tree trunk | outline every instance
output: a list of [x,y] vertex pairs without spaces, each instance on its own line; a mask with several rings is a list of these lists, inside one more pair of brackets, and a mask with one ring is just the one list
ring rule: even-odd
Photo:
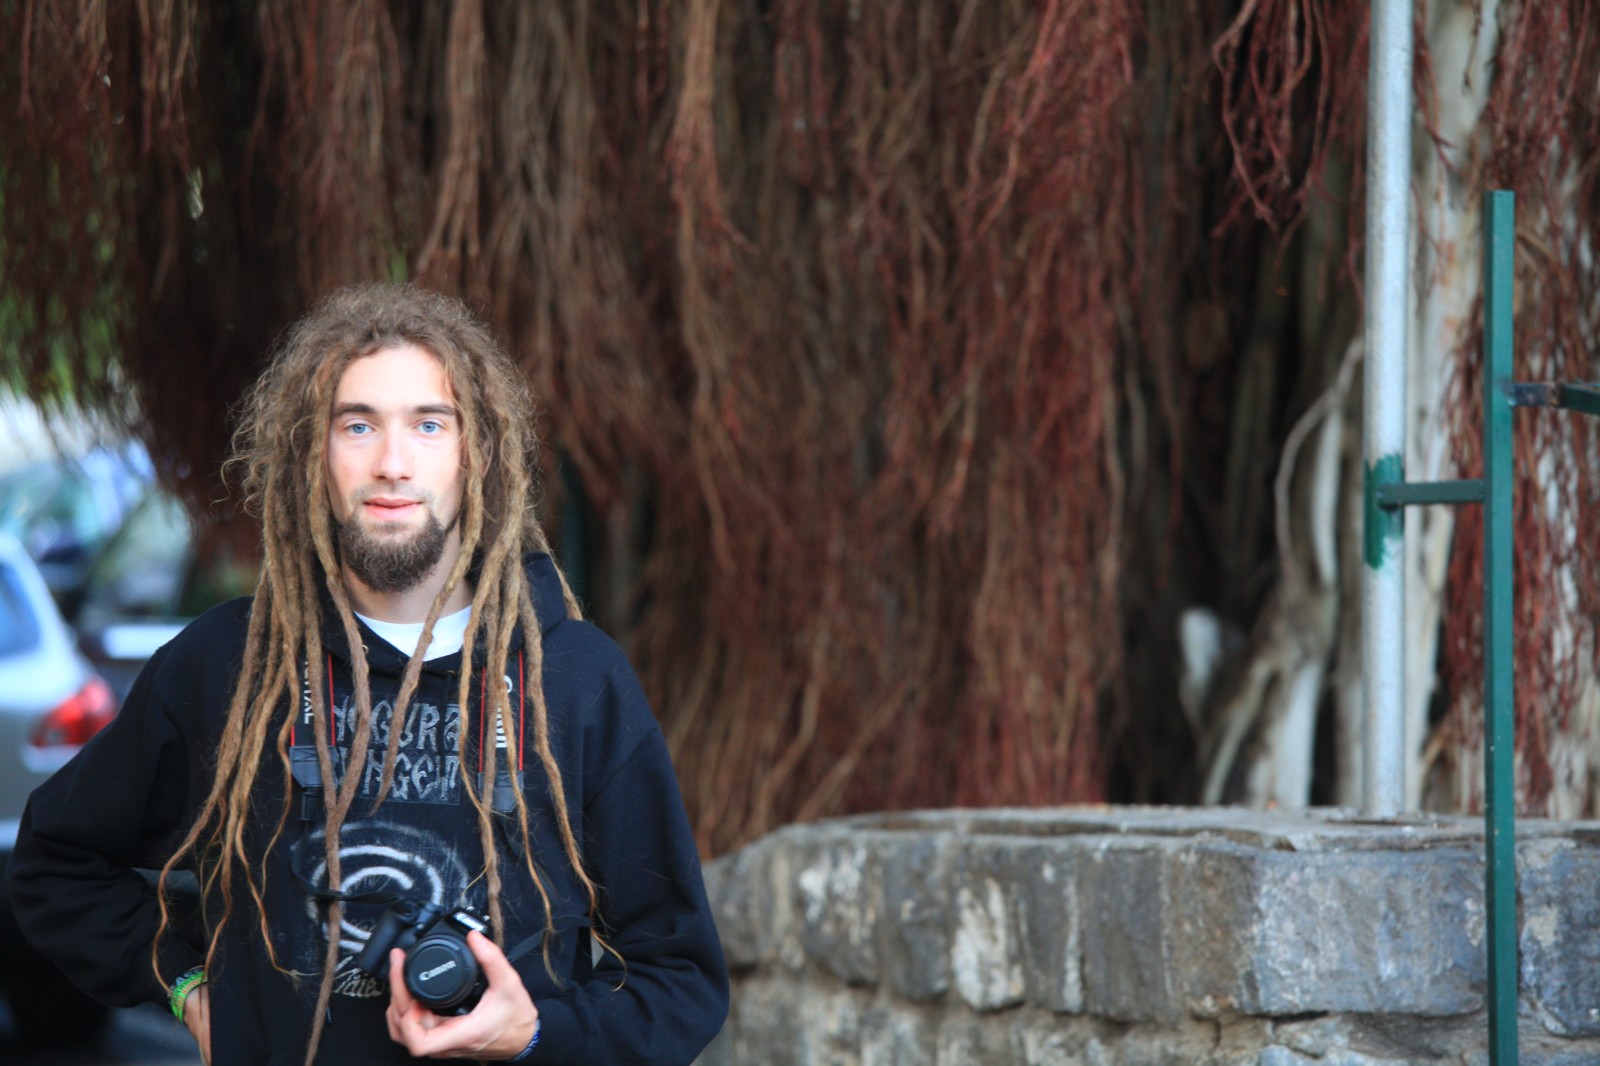
[[[1427,12],[1428,45],[1433,59],[1432,106],[1435,138],[1430,142],[1422,129],[1415,186],[1418,217],[1414,235],[1417,285],[1408,372],[1407,480],[1436,481],[1460,477],[1450,453],[1449,403],[1458,365],[1457,350],[1467,341],[1482,286],[1481,207],[1472,178],[1481,168],[1481,138],[1476,136],[1487,100],[1498,25],[1497,0],[1482,0],[1481,13],[1471,0],[1430,0]],[[1438,677],[1436,666],[1445,580],[1457,514],[1451,506],[1432,506],[1408,511],[1403,559],[1406,582],[1406,638],[1405,717],[1407,748],[1405,795],[1409,809],[1421,807],[1429,733],[1429,710]],[[1481,520],[1474,507],[1461,517],[1469,521]]]

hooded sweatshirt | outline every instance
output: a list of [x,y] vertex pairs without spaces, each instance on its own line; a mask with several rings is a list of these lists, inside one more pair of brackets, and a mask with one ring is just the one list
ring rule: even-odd
[[[585,867],[601,893],[593,929],[616,954],[592,951],[587,899],[562,847],[548,778],[533,750],[532,710],[520,697],[529,667],[520,632],[513,643],[507,676],[491,681],[477,668],[466,714],[457,704],[461,652],[426,661],[403,723],[391,715],[407,657],[362,626],[373,705],[369,754],[360,768],[349,765],[355,707],[351,655],[341,627],[324,611],[330,742],[337,777],[361,773],[361,786],[340,833],[341,883],[328,885],[321,809],[285,777],[275,751],[261,766],[246,847],[262,890],[270,954],[249,893],[236,883],[233,909],[209,972],[213,1066],[303,1063],[326,948],[327,910],[315,893],[337,890],[348,896],[339,930],[341,951],[318,1063],[410,1062],[386,1030],[387,987],[354,967],[354,959],[393,899],[489,913],[480,825],[469,796],[496,731],[478,711],[487,683],[507,685],[523,760],[515,775],[526,802],[533,855],[554,915],[526,870],[514,816],[495,818],[504,930],[501,940],[540,1013],[540,1037],[532,1063],[689,1063],[719,1030],[727,1012],[727,974],[691,834],[664,740],[623,652],[595,626],[566,617],[559,579],[548,555],[533,554],[524,561],[540,626],[550,741]],[[168,999],[151,965],[159,912],[148,869],[159,869],[195,818],[213,781],[216,751],[243,656],[251,603],[247,597],[209,610],[154,656],[144,668],[118,718],[30,798],[11,865],[13,903],[26,937],[88,993],[113,1006]],[[204,961],[203,937],[164,936],[157,965],[167,982]],[[394,728],[402,733],[389,795],[378,803],[385,746]],[[292,736],[294,746],[313,746],[303,691]],[[221,908],[213,897],[204,906],[214,922]],[[464,758],[457,742],[464,722],[468,736]]]

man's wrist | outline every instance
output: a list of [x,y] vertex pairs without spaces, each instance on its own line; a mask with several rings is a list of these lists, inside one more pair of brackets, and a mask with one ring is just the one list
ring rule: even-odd
[[503,1061],[510,1063],[523,1061],[531,1054],[539,1042],[541,1030],[541,1020],[536,1016],[534,1023],[532,1034],[527,1045],[517,1055]]
[[203,967],[195,967],[178,978],[172,986],[169,997],[169,1005],[174,1017],[183,1023],[185,1005],[188,994],[207,980]]

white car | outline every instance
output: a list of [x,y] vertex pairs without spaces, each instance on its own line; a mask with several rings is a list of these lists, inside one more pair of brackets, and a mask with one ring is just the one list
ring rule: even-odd
[[110,688],[81,655],[35,563],[15,538],[0,532],[0,994],[8,1000],[14,1025],[23,1044],[87,1039],[97,1035],[108,1010],[77,991],[54,967],[25,946],[13,916],[4,879],[28,794],[114,717],[118,707]]

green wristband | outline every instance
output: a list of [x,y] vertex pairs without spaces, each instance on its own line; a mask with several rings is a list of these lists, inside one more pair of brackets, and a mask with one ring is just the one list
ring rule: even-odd
[[184,1008],[189,991],[207,981],[203,967],[195,967],[181,976],[172,987],[170,995],[170,1009],[175,1018],[182,1022],[184,1018]]

